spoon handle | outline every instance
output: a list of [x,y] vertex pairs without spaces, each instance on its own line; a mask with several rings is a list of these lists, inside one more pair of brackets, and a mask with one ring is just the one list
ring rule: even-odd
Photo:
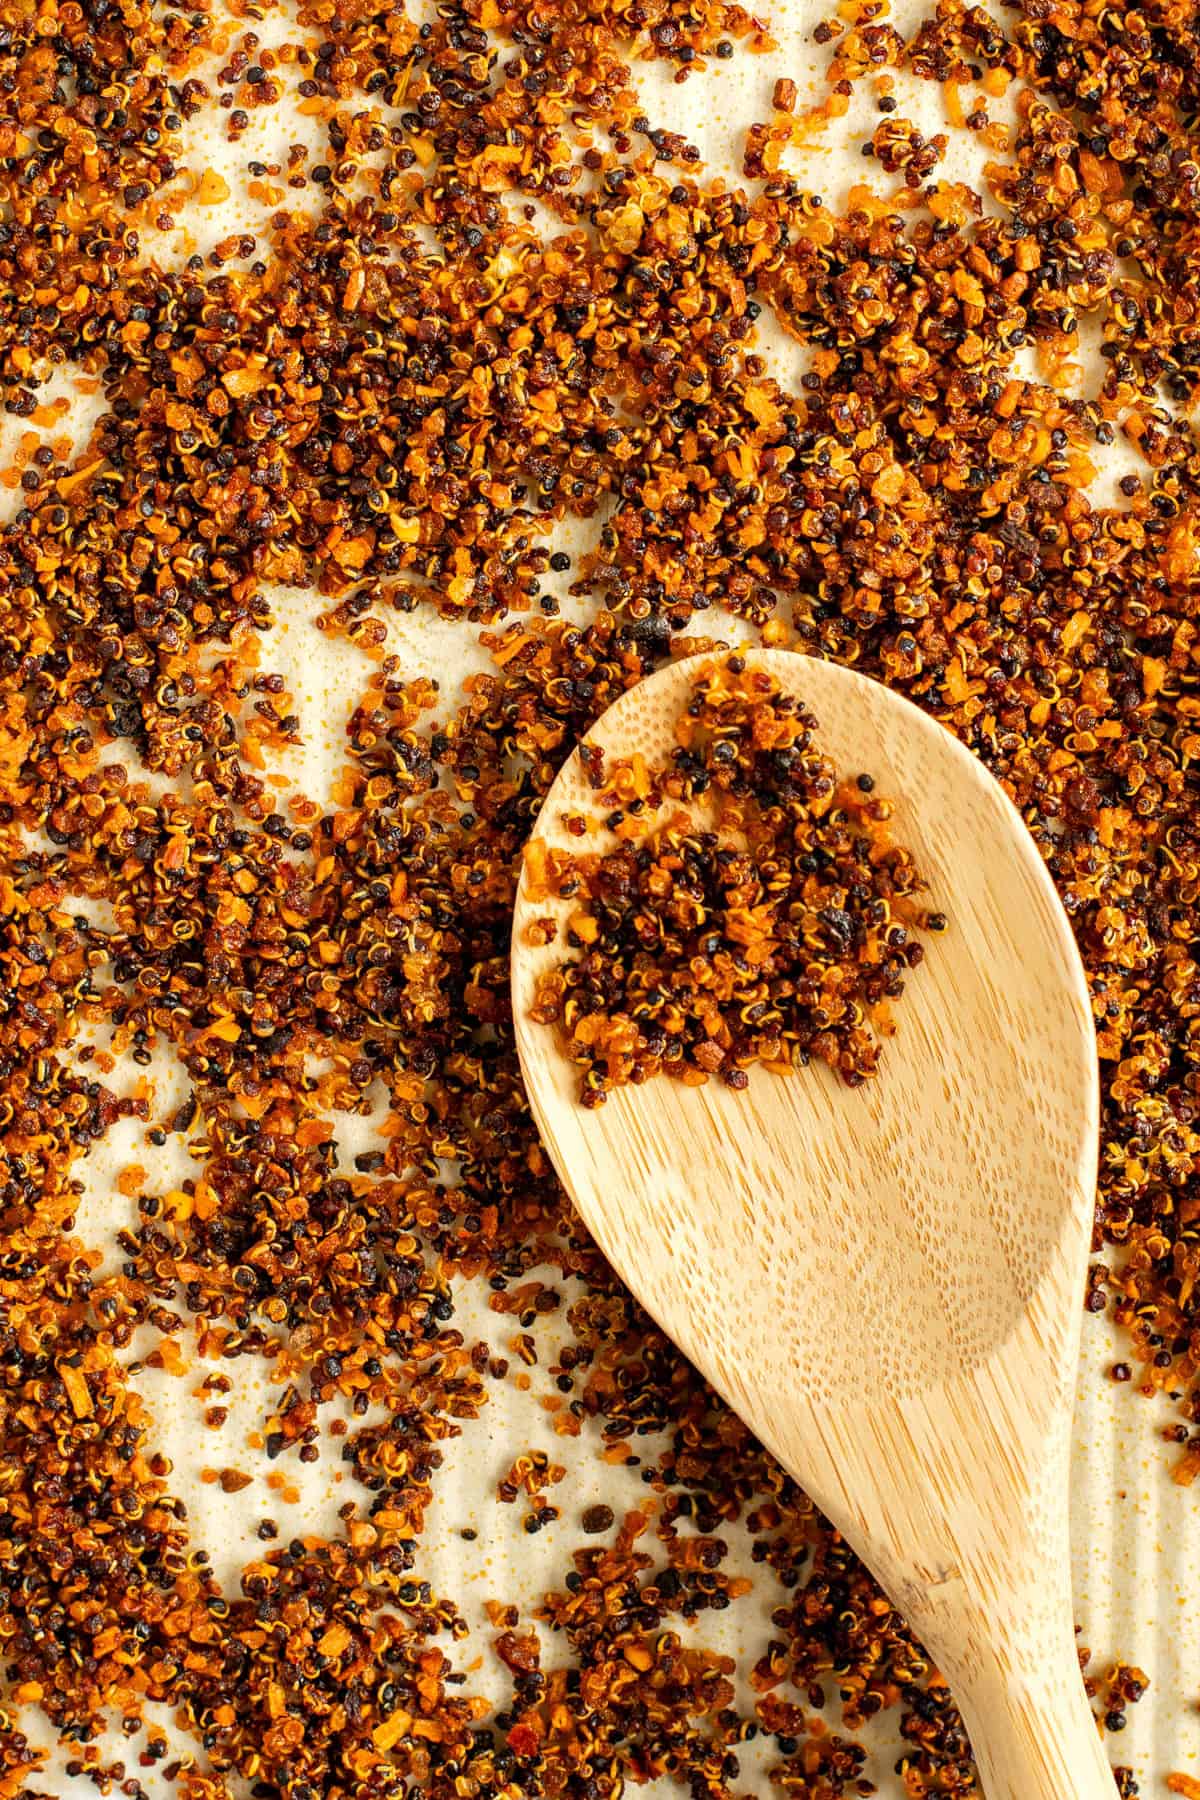
[[1066,1696],[1036,1697],[1025,1694],[1007,1694],[978,1707],[964,1695],[961,1704],[986,1800],[1115,1800],[1115,1783],[1094,1718],[1082,1696],[1076,1701]]
[[1116,1786],[1098,1729],[1086,1700],[1074,1655],[1069,1669],[1061,1669],[1058,1681],[1048,1669],[1045,1680],[1028,1681],[996,1671],[988,1678],[960,1683],[955,1689],[973,1747],[986,1800],[1115,1800]]
[[[1009,1520],[1006,1540],[1000,1520],[988,1520],[982,1551],[978,1537],[958,1570],[920,1587],[900,1583],[896,1589],[910,1624],[945,1677],[962,1713],[986,1800],[1117,1800],[1116,1784],[1084,1686],[1074,1620],[1065,1527],[1040,1534],[1019,1516]],[[964,1517],[967,1531],[985,1513],[992,1490]],[[968,1550],[961,1520],[956,1549]]]

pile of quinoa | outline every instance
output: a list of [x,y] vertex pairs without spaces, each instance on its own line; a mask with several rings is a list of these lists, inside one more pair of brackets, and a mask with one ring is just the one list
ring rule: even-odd
[[594,811],[564,820],[568,833],[604,832],[606,849],[556,853],[538,837],[526,850],[529,899],[570,901],[563,925],[547,914],[525,928],[537,944],[563,939],[572,953],[537,979],[531,1016],[557,1028],[562,1049],[581,1070],[580,1099],[594,1108],[613,1088],[666,1072],[689,1086],[703,1085],[714,1074],[733,1089],[745,1089],[753,1063],[783,1074],[819,1058],[855,1088],[878,1069],[881,1033],[892,1030],[890,1005],[925,954],[911,927],[944,930],[946,918],[916,902],[925,884],[911,856],[886,830],[893,808],[867,772],[845,781],[820,748],[817,720],[771,673],[734,654],[701,667],[675,725],[676,744],[665,766],[649,766],[640,754],[609,763],[600,749],[584,748]]
[[[1090,1311],[1113,1314],[1128,1344],[1114,1377],[1175,1402],[1165,1431],[1177,1480],[1200,1473],[1200,686],[1200,448],[1189,410],[1200,384],[1200,23],[1176,0],[1131,9],[1023,0],[1000,17],[945,0],[903,36],[878,0],[851,0],[815,32],[830,58],[825,98],[806,109],[785,77],[744,139],[742,185],[713,180],[686,139],[640,112],[635,58],[695,80],[770,47],[768,23],[720,0],[461,0],[424,23],[372,0],[306,0],[288,47],[151,0],[43,0],[0,16],[0,392],[8,417],[27,424],[0,544],[0,1572],[0,1796],[47,1795],[34,1747],[59,1737],[74,1769],[139,1800],[137,1768],[102,1760],[103,1724],[135,1734],[149,1703],[181,1720],[186,1756],[155,1734],[137,1756],[174,1774],[186,1799],[284,1800],[606,1799],[656,1774],[700,1800],[741,1793],[743,1747],[757,1739],[780,1791],[807,1800],[866,1794],[881,1772],[855,1734],[888,1713],[911,1796],[976,1793],[963,1725],[937,1672],[837,1535],[640,1313],[573,1219],[531,1125],[506,998],[510,919],[520,853],[559,765],[611,700],[671,656],[717,603],[751,634],[873,674],[950,728],[1007,786],[1059,887],[1090,976],[1105,1100]],[[507,1362],[456,1326],[456,1299],[474,1291],[511,1325],[555,1428],[635,1471],[646,1496],[605,1538],[561,1518],[561,1577],[537,1609],[557,1652],[545,1670],[529,1620],[502,1606],[494,1633],[506,1704],[491,1713],[473,1690],[467,1621],[422,1573],[422,1531],[448,1438],[472,1430]],[[223,1586],[196,1538],[135,1386],[137,1360],[173,1367],[194,1353],[277,1381],[260,1457],[278,1471],[331,1454],[322,1423],[339,1408],[347,1495],[336,1532],[286,1539],[263,1517],[260,1552]],[[300,719],[268,646],[278,586],[309,595],[313,627],[367,657],[329,805],[272,779]],[[185,195],[219,204],[225,182],[186,160],[189,122],[223,106],[231,139],[295,92],[327,148],[250,167],[268,222],[182,259],[161,247]],[[114,1270],[75,1230],[89,1153],[124,1119],[155,1149],[180,1136],[203,1172],[174,1189],[133,1171]],[[727,1565],[735,1529],[780,1595],[744,1701],[730,1657],[696,1645],[692,1622],[745,1599]],[[856,90],[878,111],[860,188],[835,207],[786,172],[798,135],[843,120]],[[488,653],[488,671],[441,695],[388,644],[397,615],[450,620]],[[938,84],[950,127],[989,146],[988,199],[939,173],[945,146],[899,113],[899,74]],[[83,447],[46,435],[45,381],[70,372],[104,401]],[[188,1099],[168,1116],[118,1069],[166,1055],[185,1073]],[[1096,1676],[1099,1717],[1118,1735],[1146,1677],[1123,1666]],[[338,1135],[383,1094],[387,1131],[344,1165]],[[806,348],[783,385],[759,350],[768,320]],[[1108,503],[1088,484],[1119,437],[1139,458]],[[1103,378],[1081,395],[1069,376],[1082,327],[1099,337]],[[565,520],[592,534],[573,563],[555,541]]]

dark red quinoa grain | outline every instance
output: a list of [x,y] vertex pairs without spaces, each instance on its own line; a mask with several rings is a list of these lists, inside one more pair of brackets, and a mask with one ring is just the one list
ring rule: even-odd
[[816,1057],[855,1087],[876,1073],[882,1036],[893,1030],[891,1005],[925,952],[914,931],[930,922],[912,855],[892,841],[887,825],[892,809],[868,775],[846,781],[821,751],[818,721],[769,674],[732,655],[702,667],[675,724],[676,741],[662,766],[649,766],[640,754],[610,763],[595,795],[593,826],[606,828],[602,849],[566,853],[534,844],[525,852],[531,899],[575,896],[559,919],[565,956],[538,977],[531,1016],[557,1031],[564,1053],[581,1071],[580,1099],[586,1106],[600,1105],[613,1088],[664,1072],[693,1087],[714,1077],[741,1088],[752,1063],[785,1075]]
[[[69,363],[103,385],[107,410],[80,456],[25,461],[0,543],[0,1628],[10,1708],[0,1718],[0,1793],[39,1793],[33,1744],[63,1733],[69,1768],[108,1780],[93,1742],[105,1722],[163,1703],[196,1742],[176,1771],[185,1800],[224,1800],[226,1773],[288,1800],[541,1793],[596,1800],[648,1775],[724,1800],[758,1731],[785,1792],[855,1795],[871,1777],[854,1732],[885,1709],[897,1719],[913,1795],[975,1792],[962,1722],[928,1662],[845,1546],[639,1313],[572,1220],[528,1119],[507,1010],[508,927],[517,857],[560,761],[609,701],[672,653],[679,629],[717,604],[766,636],[875,674],[944,722],[1007,784],[1057,880],[1089,969],[1105,1085],[1097,1264],[1088,1294],[1126,1332],[1133,1386],[1174,1396],[1189,1427],[1200,1419],[1200,1013],[1196,574],[1200,451],[1186,408],[1197,392],[1200,34],[1173,0],[1130,11],[1026,0],[1003,17],[944,4],[906,41],[883,19],[817,27],[833,56],[824,116],[845,118],[853,83],[899,68],[945,85],[1021,86],[1011,141],[972,112],[993,151],[992,206],[939,172],[886,93],[869,175],[892,162],[906,183],[832,208],[787,175],[785,151],[812,116],[781,112],[746,135],[747,193],[711,182],[685,138],[642,117],[630,59],[647,53],[681,79],[767,40],[757,20],[724,0],[540,8],[467,0],[422,26],[396,9],[305,0],[297,90],[328,141],[279,176],[314,204],[169,269],[148,261],[143,234],[170,225],[185,126],[207,103],[195,60],[214,37],[207,12],[54,2],[0,19],[0,382],[9,417],[33,420],[46,372]],[[571,1549],[541,1611],[559,1650],[548,1670],[508,1665],[506,1706],[484,1723],[462,1678],[464,1619],[420,1576],[421,1532],[448,1435],[469,1424],[508,1365],[455,1328],[454,1282],[478,1283],[532,1335],[549,1266],[569,1331],[556,1431],[595,1430],[646,1479],[614,1542]],[[314,1453],[327,1408],[350,1415],[340,1454],[358,1484],[334,1534],[293,1539],[264,1519],[260,1554],[225,1591],[199,1555],[126,1359],[138,1329],[167,1369],[189,1349],[284,1376],[262,1434],[264,1477]],[[300,727],[283,678],[261,663],[272,583],[311,587],[320,629],[373,660],[347,730],[348,773],[332,805],[278,797],[269,776]],[[81,1162],[120,1117],[186,1137],[203,1171],[189,1190],[139,1186],[116,1273],[102,1274],[75,1233]],[[682,1628],[739,1600],[720,1534],[743,1521],[782,1598],[754,1669],[756,1719],[740,1717],[729,1658],[691,1646]],[[491,664],[435,718],[433,689],[387,650],[386,622],[413,611],[480,629]],[[280,73],[247,38],[226,56],[230,136],[273,94]],[[174,1117],[153,1117],[149,1089],[118,1095],[109,1052],[143,1069],[169,1054],[190,1090]],[[571,568],[579,625],[555,617],[553,525],[594,518],[594,544]],[[751,360],[763,310],[813,352],[790,387]],[[1088,494],[1094,456],[1122,433],[1141,458],[1111,506]],[[389,1135],[340,1170],[339,1118],[365,1109],[384,1093]],[[1084,398],[1058,384],[1083,320],[1099,327],[1104,373]],[[1143,1678],[1120,1667],[1095,1690],[1104,1718],[1127,1716]],[[536,202],[562,230],[544,242],[520,209]],[[811,1712],[828,1701],[844,1727],[810,1736]],[[1022,372],[1032,345],[1051,380]]]

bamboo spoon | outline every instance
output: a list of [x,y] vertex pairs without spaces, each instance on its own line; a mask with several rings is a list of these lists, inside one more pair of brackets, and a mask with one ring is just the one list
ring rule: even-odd
[[[694,1089],[665,1077],[617,1091],[596,1111],[577,1103],[577,1072],[529,1015],[537,973],[562,947],[531,948],[525,927],[554,908],[518,893],[512,971],[517,1041],[533,1114],[563,1182],[601,1248],[638,1299],[809,1493],[880,1579],[949,1680],[970,1732],[987,1800],[1113,1800],[1115,1789],[1079,1675],[1071,1604],[1067,1511],[1069,1433],[1096,1165],[1098,1090],[1091,1007],[1076,947],[1040,855],[1000,787],[950,733],[880,685],[837,666],[786,652],[748,652],[816,713],[819,743],[846,775],[868,771],[895,802],[894,836],[910,848],[950,926],[909,981],[877,1078],[853,1092],[817,1065],[785,1079],[755,1068],[744,1094],[715,1081]],[[665,757],[700,658],[687,658],[645,681],[613,705],[588,736],[607,753]],[[579,845],[562,831],[563,812],[592,810],[591,794],[577,752],[560,772],[536,827],[547,843]]]

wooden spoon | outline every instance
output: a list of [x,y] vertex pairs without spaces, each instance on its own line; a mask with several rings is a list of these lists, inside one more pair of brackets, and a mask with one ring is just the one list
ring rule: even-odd
[[[1091,1006],[1077,949],[1041,857],[1000,786],[949,732],[882,686],[841,667],[788,652],[749,651],[817,716],[817,741],[846,776],[868,771],[895,804],[894,837],[910,848],[950,926],[909,981],[876,1079],[853,1091],[819,1065],[785,1078],[755,1068],[743,1094],[714,1079],[695,1089],[664,1076],[616,1091],[595,1111],[577,1102],[579,1073],[560,1052],[553,1032],[529,1019],[537,973],[564,950],[529,945],[525,928],[554,908],[519,891],[511,971],[517,1040],[533,1113],[562,1181],[596,1241],[641,1303],[793,1475],[876,1574],[950,1682],[969,1730],[987,1800],[1113,1800],[1115,1787],[1080,1678],[1071,1605],[1067,1511],[1069,1435],[1097,1161],[1098,1085]],[[586,740],[609,753],[666,762],[701,656],[649,677],[608,709]],[[538,837],[573,847],[561,819],[595,806],[577,751],[561,771],[538,820]]]

